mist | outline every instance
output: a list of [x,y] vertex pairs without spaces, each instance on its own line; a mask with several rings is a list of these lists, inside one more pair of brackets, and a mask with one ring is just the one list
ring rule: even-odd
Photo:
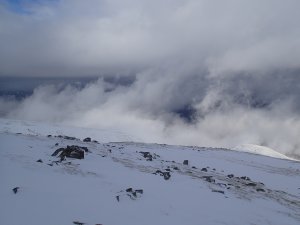
[[52,122],[78,126],[119,130],[133,136],[136,141],[219,147],[233,147],[240,144],[249,143],[267,146],[286,154],[300,154],[300,28],[297,24],[300,19],[298,11],[300,4],[298,0],[276,1],[210,1],[206,0],[144,1],[130,0],[94,1],[24,1],[13,9],[7,0],[0,4],[0,76],[13,77],[99,77],[82,86],[53,84],[46,84],[36,87],[31,95],[20,100],[12,97],[0,97],[1,117]]

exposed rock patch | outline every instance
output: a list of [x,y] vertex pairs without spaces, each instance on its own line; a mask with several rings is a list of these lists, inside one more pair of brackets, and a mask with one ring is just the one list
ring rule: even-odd
[[84,159],[84,153],[89,151],[87,147],[83,147],[74,145],[71,146],[67,146],[66,148],[60,148],[55,151],[51,156],[56,156],[60,157],[60,161],[63,161],[66,157],[71,158],[80,159]]

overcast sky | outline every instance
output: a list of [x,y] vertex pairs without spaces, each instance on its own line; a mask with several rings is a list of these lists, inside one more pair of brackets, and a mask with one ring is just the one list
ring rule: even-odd
[[299,12],[300,4],[299,0],[229,0],[225,1],[209,0],[97,0],[12,0],[8,1],[2,0],[0,6],[0,61],[1,75],[33,76],[73,76],[98,75],[102,73],[129,73],[143,70],[150,67],[177,66],[207,70],[213,75],[225,74],[223,72],[256,70],[263,71],[274,69],[299,69],[300,43],[300,16]]
[[33,95],[20,102],[0,98],[0,104],[7,117],[65,123],[82,126],[118,129],[139,137],[143,141],[179,144],[191,144],[215,146],[229,146],[246,143],[262,144],[286,152],[300,152],[300,53],[300,0],[294,0],[148,0],[39,0],[16,0],[8,1],[2,0],[0,4],[0,76],[36,76],[40,77],[93,76],[134,76],[129,84],[113,83],[100,79],[79,90],[73,87],[44,86],[36,89]]

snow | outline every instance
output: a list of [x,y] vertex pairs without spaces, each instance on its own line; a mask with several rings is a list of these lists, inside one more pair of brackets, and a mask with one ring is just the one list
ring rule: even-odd
[[[269,157],[275,152],[258,146],[242,146],[241,151],[251,147],[251,152],[269,155],[265,156],[225,149],[162,145],[131,142],[134,138],[115,131],[91,130],[79,128],[71,128],[30,122],[6,120],[1,119],[0,124],[0,200],[0,224],[7,225],[51,225],[72,224],[77,221],[90,225],[100,224],[107,225],[164,225],[229,224],[264,224],[291,225],[300,223],[300,162],[283,158]],[[69,158],[65,161],[54,163],[58,158],[50,155],[57,149],[69,145],[87,146],[89,151],[82,160]],[[70,140],[52,136],[47,138],[48,134],[74,136],[81,139],[89,136],[101,143],[85,142],[78,140]],[[130,187],[136,189],[143,189],[144,193],[131,200],[125,190]],[[157,170],[165,171],[170,168],[171,179],[165,180],[162,176],[153,174]],[[147,161],[140,152],[150,152],[153,157],[153,161]],[[211,176],[216,182],[207,182],[205,176]],[[20,187],[16,194],[11,190],[15,187]],[[189,165],[183,165],[183,160],[189,160]],[[251,181],[240,179],[244,176],[249,177]],[[229,178],[228,174],[233,174],[234,178]],[[257,191],[260,187],[265,192]],[[37,162],[38,158],[44,162]],[[207,172],[201,170],[206,167]],[[249,182],[256,186],[249,186]],[[119,196],[120,202],[115,197]]]
[[10,133],[20,133],[32,135],[46,136],[49,135],[61,135],[74,136],[82,139],[88,136],[94,139],[102,142],[125,141],[141,141],[141,140],[121,132],[114,130],[106,130],[69,126],[58,124],[52,124],[40,122],[31,121],[27,121],[7,119],[0,118],[0,131]]
[[276,158],[287,159],[292,159],[270,148],[263,146],[251,144],[244,144],[242,145],[236,146],[236,147],[232,149],[238,151],[246,152],[263,155],[272,157]]

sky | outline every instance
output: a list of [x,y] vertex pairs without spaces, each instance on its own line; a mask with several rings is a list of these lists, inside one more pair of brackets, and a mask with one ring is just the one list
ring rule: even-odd
[[80,126],[122,130],[144,141],[161,143],[226,147],[246,143],[265,145],[286,153],[300,154],[300,142],[298,138],[300,131],[300,36],[299,15],[300,2],[296,0],[230,0],[226,1],[210,0],[108,0],[89,0],[85,1],[73,0],[15,0],[11,1],[1,0],[0,5],[0,77],[100,77],[97,81],[90,82],[83,88],[70,86],[46,85],[37,88],[32,95],[20,102],[12,98],[0,98],[2,117],[37,120],[63,123]]

